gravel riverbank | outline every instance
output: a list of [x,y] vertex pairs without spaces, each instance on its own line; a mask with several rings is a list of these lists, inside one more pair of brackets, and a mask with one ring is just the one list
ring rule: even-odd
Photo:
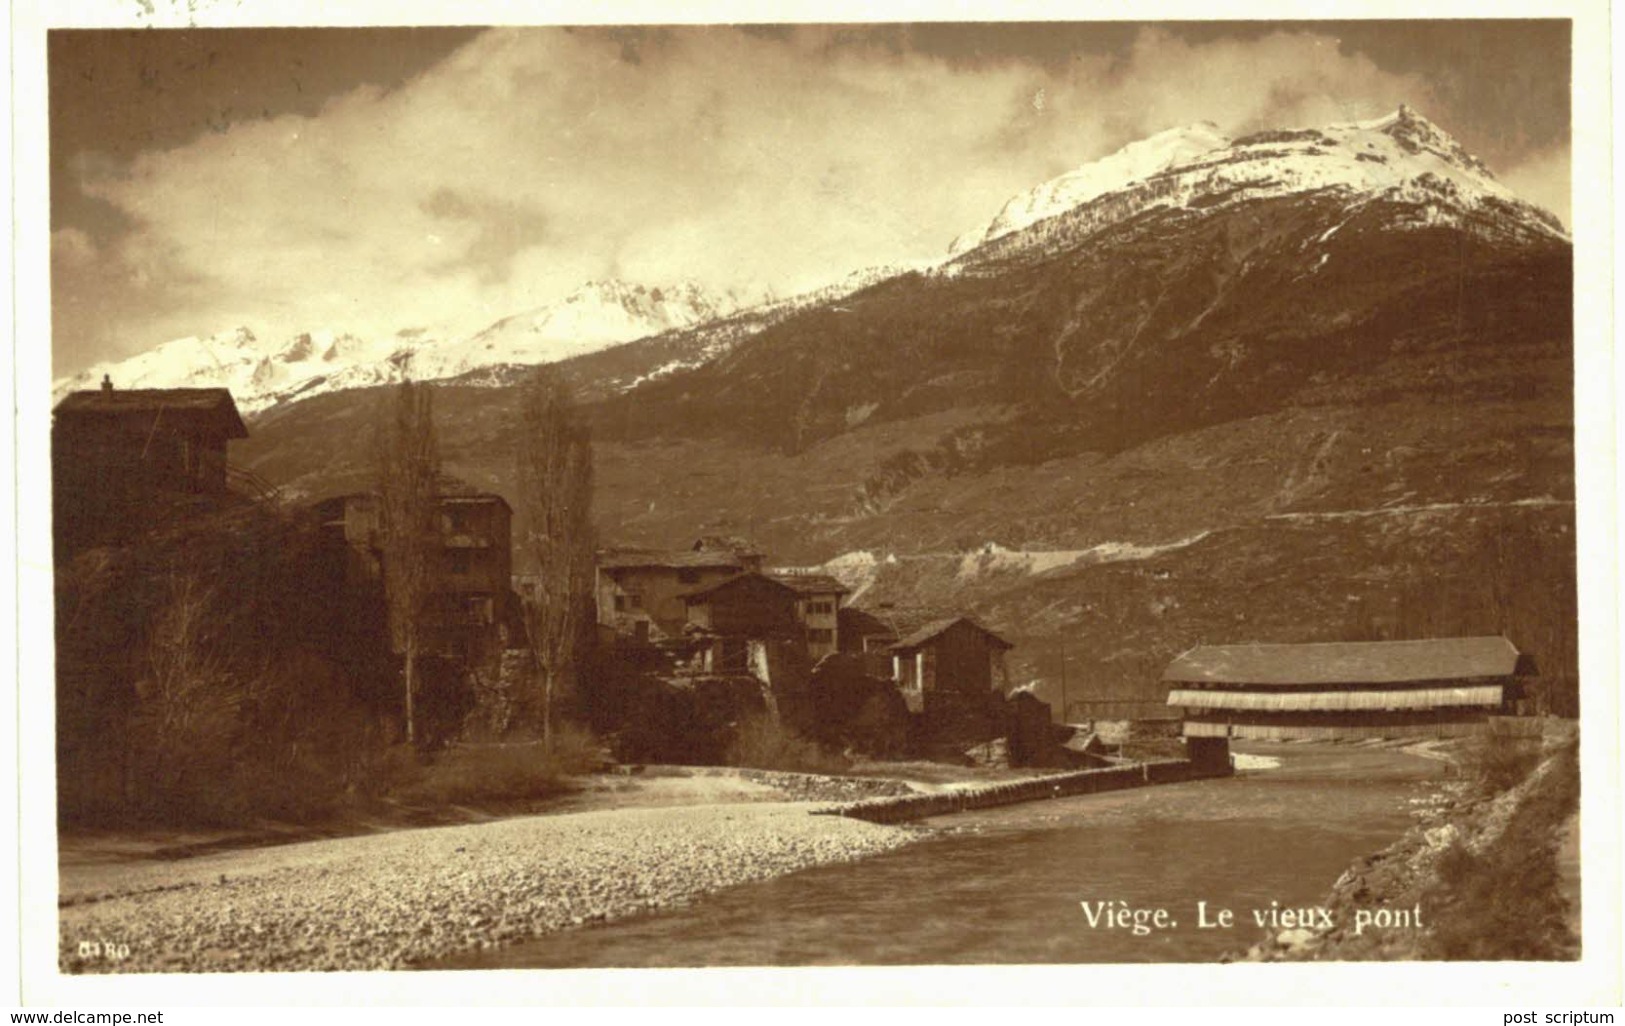
[[830,862],[849,861],[900,846],[919,836],[913,831],[809,813],[810,803],[756,803],[597,811],[361,836],[214,855],[165,864],[146,863],[81,881],[63,877],[60,917],[60,967],[65,972],[369,970],[400,968],[447,954],[680,903],[708,891]]

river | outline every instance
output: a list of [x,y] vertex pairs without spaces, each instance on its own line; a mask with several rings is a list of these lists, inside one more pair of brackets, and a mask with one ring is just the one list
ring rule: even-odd
[[[1393,842],[1411,822],[1409,802],[1442,775],[1443,765],[1392,749],[1280,744],[1251,750],[1281,761],[1277,768],[1241,771],[1234,777],[1009,806],[930,820],[933,836],[899,850],[855,863],[831,865],[718,892],[682,908],[549,935],[508,947],[468,953],[438,964],[436,968],[621,967],[1206,962],[1246,948],[1263,935],[1250,910],[1314,905],[1353,860]],[[1136,932],[1089,921],[1080,902],[1121,902],[1132,908],[1167,910],[1168,928]],[[1225,907],[1234,913],[1233,927],[1201,927],[1197,903],[1206,901],[1209,922]]]

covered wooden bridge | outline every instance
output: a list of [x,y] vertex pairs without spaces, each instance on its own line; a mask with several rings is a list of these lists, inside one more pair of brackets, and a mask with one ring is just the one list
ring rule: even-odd
[[1200,646],[1181,654],[1166,670],[1162,679],[1170,686],[1167,704],[1184,710],[1183,734],[1189,738],[1327,739],[1459,736],[1482,732],[1489,716],[1506,710],[1515,696],[1519,653],[1505,637],[1491,636],[1400,641]]

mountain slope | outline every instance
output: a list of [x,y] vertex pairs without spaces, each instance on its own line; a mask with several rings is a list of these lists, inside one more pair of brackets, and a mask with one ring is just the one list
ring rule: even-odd
[[[619,392],[639,371],[616,354],[671,359],[705,344],[691,332],[566,362],[596,428],[599,531],[607,542],[678,544],[700,533],[748,534],[786,564],[838,563],[868,603],[972,611],[1014,639],[1013,672],[1052,698],[1064,644],[1072,696],[1158,698],[1160,663],[1191,644],[1505,632],[1540,664],[1553,709],[1573,704],[1574,638],[1572,248],[1555,220],[1511,195],[1439,129],[1405,110],[1375,122],[1238,139],[992,239],[925,273],[909,272],[741,332],[694,367],[678,366]],[[322,397],[256,418],[238,458],[304,495],[366,482],[367,392]],[[436,401],[447,468],[487,488],[508,488],[516,434],[512,391],[444,388]]]
[[[763,439],[790,451],[848,429],[852,420],[908,417],[959,406],[969,394],[980,404],[1017,404],[1042,416],[1024,419],[1020,434],[1092,435],[1091,445],[1108,447],[1241,412],[1276,408],[1311,378],[1356,374],[1388,353],[1451,343],[1488,347],[1526,321],[1547,316],[1542,289],[1567,277],[1570,245],[1548,215],[1514,199],[1436,129],[1406,110],[1385,120],[1323,132],[1263,133],[1129,185],[967,252],[938,273],[905,275],[776,326],[707,367],[649,386],[615,403],[605,425],[632,437],[719,433]],[[1146,395],[1147,374],[1159,387]]]

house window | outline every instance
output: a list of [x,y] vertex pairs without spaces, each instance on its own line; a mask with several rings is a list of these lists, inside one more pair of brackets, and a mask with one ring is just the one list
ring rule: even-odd
[[641,594],[637,593],[632,593],[626,597],[632,610],[639,610],[643,609],[643,598]]
[[826,644],[833,641],[833,631],[826,628],[812,628],[808,630],[808,642],[817,644],[819,643]]
[[454,549],[449,552],[450,566],[450,572],[454,575],[466,575],[470,573],[471,567],[470,553],[466,550],[460,549]]
[[835,612],[834,603],[826,600],[814,601],[809,604],[809,613],[815,615],[829,615]]
[[614,608],[616,612],[625,612],[628,607],[627,595],[619,594],[614,595]]

